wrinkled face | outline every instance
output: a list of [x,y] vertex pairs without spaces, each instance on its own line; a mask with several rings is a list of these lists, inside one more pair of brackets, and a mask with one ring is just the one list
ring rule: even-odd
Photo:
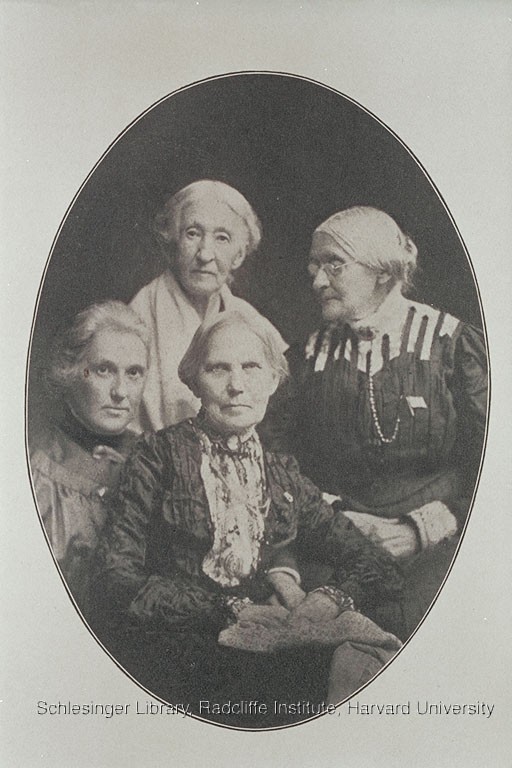
[[308,270],[313,281],[313,289],[321,304],[323,319],[329,322],[348,322],[360,319],[376,309],[382,301],[385,295],[384,283],[390,278],[355,260],[325,232],[314,233],[310,252]]
[[147,354],[143,342],[135,333],[105,329],[95,334],[80,365],[80,375],[74,382],[66,397],[66,401],[79,421],[91,431],[99,435],[116,435],[122,433],[137,414],[145,382],[147,367]]
[[247,242],[247,232],[243,220],[226,204],[215,199],[206,199],[190,200],[181,211],[176,253],[173,265],[173,271],[184,292],[193,299],[206,299],[219,291],[233,271],[241,265],[245,257],[245,250]]
[[211,424],[223,435],[242,434],[263,420],[269,398],[277,386],[278,378],[267,360],[261,340],[248,328],[225,327],[216,331],[210,339],[205,359],[201,366],[197,380],[197,392]]

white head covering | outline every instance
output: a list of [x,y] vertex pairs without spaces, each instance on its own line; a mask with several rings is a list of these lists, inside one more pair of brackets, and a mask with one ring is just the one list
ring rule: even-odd
[[321,233],[329,235],[338,245],[354,259],[371,267],[388,272],[398,280],[407,282],[416,266],[417,249],[411,238],[404,234],[393,219],[383,211],[368,206],[357,206],[334,214],[325,221],[315,230],[314,234]]

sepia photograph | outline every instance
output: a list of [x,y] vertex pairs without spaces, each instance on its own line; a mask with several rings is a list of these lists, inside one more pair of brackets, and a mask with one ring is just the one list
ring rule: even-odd
[[171,94],[137,118],[105,153],[70,206],[51,253],[40,292],[31,346],[27,420],[33,489],[48,543],[67,589],[88,626],[121,667],[154,696],[207,720],[244,728],[270,728],[300,722],[342,702],[378,674],[419,626],[447,575],[469,515],[484,445],[488,390],[486,349],[478,291],[468,254],[439,192],[412,153],[380,120],[348,97],[311,80],[277,73],[241,73],[209,79]]
[[512,237],[509,74],[512,10],[509,0],[439,2],[284,0],[278,5],[197,0],[5,2],[0,3],[3,116],[0,128],[2,252],[3,417],[0,627],[0,763],[18,768],[125,768],[132,765],[276,766],[465,768],[509,765],[511,691],[504,671],[512,633],[510,535],[510,296],[512,273],[507,255]]

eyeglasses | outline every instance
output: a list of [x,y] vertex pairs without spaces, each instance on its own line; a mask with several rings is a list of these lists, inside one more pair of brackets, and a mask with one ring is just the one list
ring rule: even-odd
[[329,279],[340,275],[344,269],[356,264],[360,264],[361,262],[354,260],[345,262],[337,261],[320,263],[314,262],[309,262],[307,269],[311,278],[315,278],[322,269]]

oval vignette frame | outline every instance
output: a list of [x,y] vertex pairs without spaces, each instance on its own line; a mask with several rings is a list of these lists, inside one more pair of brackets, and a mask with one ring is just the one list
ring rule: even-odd
[[[281,72],[234,72],[198,81],[172,92],[149,107],[119,134],[89,173],[68,208],[56,234],[42,276],[34,312],[27,363],[25,423],[27,458],[33,496],[46,540],[65,587],[86,627],[118,667],[149,695],[166,704],[131,675],[103,645],[83,617],[57,563],[39,511],[30,468],[29,443],[41,427],[45,396],[38,383],[51,336],[78,311],[92,302],[111,297],[126,301],[163,270],[162,256],[151,234],[150,223],[164,196],[199,178],[216,178],[237,188],[251,201],[263,224],[263,239],[257,261],[244,265],[235,283],[236,291],[270,319],[290,342],[314,327],[317,317],[309,297],[304,262],[312,230],[334,211],[357,204],[372,205],[389,213],[417,244],[421,269],[415,299],[432,304],[482,328],[489,347],[478,285],[471,260],[451,213],[426,169],[399,137],[375,115],[348,96],[312,79]],[[454,556],[432,603],[403,647],[407,645],[431,611],[458,556],[473,507],[486,446],[490,397],[489,389],[484,443],[470,508]],[[198,720],[233,730],[276,730],[300,725],[323,715],[319,713],[292,724],[260,729],[241,728],[194,716]],[[443,281],[436,281],[440,262],[449,252],[450,260],[443,263]],[[371,683],[374,677],[343,703]]]

